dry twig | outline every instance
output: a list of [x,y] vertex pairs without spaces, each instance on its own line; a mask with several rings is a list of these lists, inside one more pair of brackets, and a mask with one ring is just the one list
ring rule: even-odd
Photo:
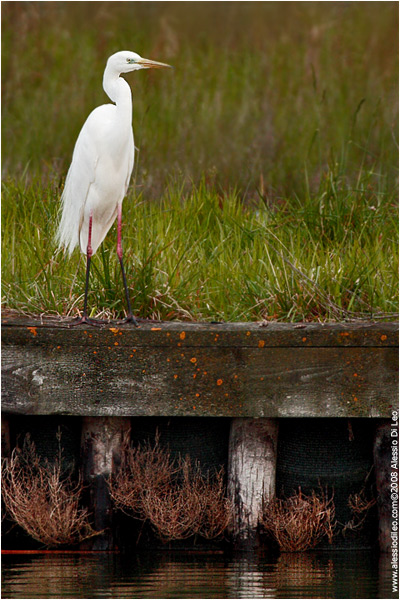
[[362,528],[367,517],[369,510],[376,504],[376,500],[373,498],[369,500],[366,498],[364,488],[360,493],[351,494],[348,499],[348,505],[351,510],[353,514],[353,518],[346,523],[343,527],[342,532],[343,536],[347,530],[353,531],[358,530]]

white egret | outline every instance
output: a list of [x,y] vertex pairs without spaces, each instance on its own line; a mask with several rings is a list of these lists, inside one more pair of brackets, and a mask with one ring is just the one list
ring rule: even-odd
[[137,325],[131,306],[122,256],[121,232],[122,214],[122,201],[126,194],[134,164],[134,141],[132,127],[132,98],[130,85],[119,75],[141,69],[169,67],[170,65],[146,59],[133,52],[127,51],[120,51],[109,57],[103,76],[103,87],[106,93],[115,104],[105,104],[93,110],[84,124],[77,139],[61,200],[62,204],[62,213],[57,234],[58,245],[67,249],[70,255],[77,245],[86,256],[86,279],[83,314],[77,324],[95,322],[87,315],[87,301],[91,258],[102,242],[117,216],[117,254],[120,262],[127,303],[127,320]]

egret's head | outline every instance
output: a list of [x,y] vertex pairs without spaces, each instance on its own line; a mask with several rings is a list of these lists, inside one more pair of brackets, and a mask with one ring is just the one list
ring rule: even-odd
[[110,56],[107,62],[107,67],[111,68],[119,73],[126,73],[140,69],[171,67],[170,65],[163,63],[146,59],[136,53],[129,51],[121,51]]

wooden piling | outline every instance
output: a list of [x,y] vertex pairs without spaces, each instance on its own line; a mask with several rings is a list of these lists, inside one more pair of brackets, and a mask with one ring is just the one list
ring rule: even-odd
[[9,420],[6,416],[2,416],[1,421],[1,455],[2,459],[9,458],[11,453],[10,430],[10,425]]
[[113,531],[113,509],[110,497],[107,480],[111,473],[117,469],[121,461],[122,442],[130,427],[130,419],[126,417],[84,417],[82,423],[81,445],[82,473],[84,484],[88,486],[88,502],[94,515],[94,529],[103,532],[98,536],[83,543],[85,549],[99,550],[110,550],[114,548],[115,542]]
[[232,418],[229,445],[228,474],[228,495],[234,505],[234,514],[232,532],[236,546],[248,550],[254,549],[258,542],[258,524],[264,501],[272,498],[275,494],[276,465],[277,453],[278,423],[277,419],[261,418]]
[[390,420],[385,420],[378,425],[376,429],[374,444],[374,464],[376,480],[378,516],[379,522],[379,545],[381,552],[388,553],[391,549],[391,492],[390,487],[391,459],[391,429]]

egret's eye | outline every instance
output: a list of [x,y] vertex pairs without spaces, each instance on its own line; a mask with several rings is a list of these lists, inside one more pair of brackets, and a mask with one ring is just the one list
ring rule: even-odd
[[131,58],[128,58],[126,59],[127,63],[131,64],[135,63],[135,59]]

